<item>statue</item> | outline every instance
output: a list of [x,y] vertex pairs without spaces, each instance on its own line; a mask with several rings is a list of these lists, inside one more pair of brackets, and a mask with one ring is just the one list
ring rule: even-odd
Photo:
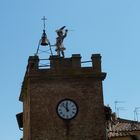
[[64,56],[64,50],[66,49],[63,44],[63,41],[64,39],[67,35],[68,30],[66,29],[64,32],[64,28],[67,26],[64,26],[60,28],[61,29],[56,30],[56,32],[58,36],[56,39],[56,45],[55,43],[56,47],[55,51],[57,52],[58,56],[61,56],[61,54],[63,58]]

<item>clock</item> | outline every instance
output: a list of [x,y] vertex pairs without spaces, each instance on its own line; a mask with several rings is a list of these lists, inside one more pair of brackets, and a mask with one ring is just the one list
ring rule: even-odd
[[66,120],[70,120],[76,117],[76,116],[78,112],[78,107],[77,103],[73,100],[69,99],[62,99],[64,100],[59,101],[57,105],[56,110],[57,113],[60,118]]

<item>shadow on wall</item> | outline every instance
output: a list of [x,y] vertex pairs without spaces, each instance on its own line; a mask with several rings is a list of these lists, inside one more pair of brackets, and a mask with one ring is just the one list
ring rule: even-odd
[[132,135],[131,138],[133,140],[140,140],[140,137],[135,135]]

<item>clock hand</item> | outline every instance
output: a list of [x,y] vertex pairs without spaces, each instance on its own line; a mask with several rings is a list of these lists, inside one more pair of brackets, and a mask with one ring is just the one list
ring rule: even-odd
[[62,105],[68,113],[69,110],[68,107],[68,102],[64,103]]
[[67,110],[68,106],[67,108],[67,103],[63,103],[62,105],[68,113],[68,108]]
[[66,102],[66,111],[68,112],[69,111],[68,106],[68,102]]
[[66,110],[66,107],[64,103],[62,105]]

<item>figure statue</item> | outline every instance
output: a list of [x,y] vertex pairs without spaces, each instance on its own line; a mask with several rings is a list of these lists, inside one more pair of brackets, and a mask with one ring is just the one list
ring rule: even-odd
[[64,39],[67,35],[68,30],[66,29],[64,32],[64,28],[67,26],[64,26],[60,28],[61,29],[56,30],[56,32],[58,36],[56,39],[56,45],[55,43],[56,47],[55,51],[57,52],[58,56],[61,56],[61,54],[63,58],[64,56],[64,50],[66,49],[63,44],[63,41]]

